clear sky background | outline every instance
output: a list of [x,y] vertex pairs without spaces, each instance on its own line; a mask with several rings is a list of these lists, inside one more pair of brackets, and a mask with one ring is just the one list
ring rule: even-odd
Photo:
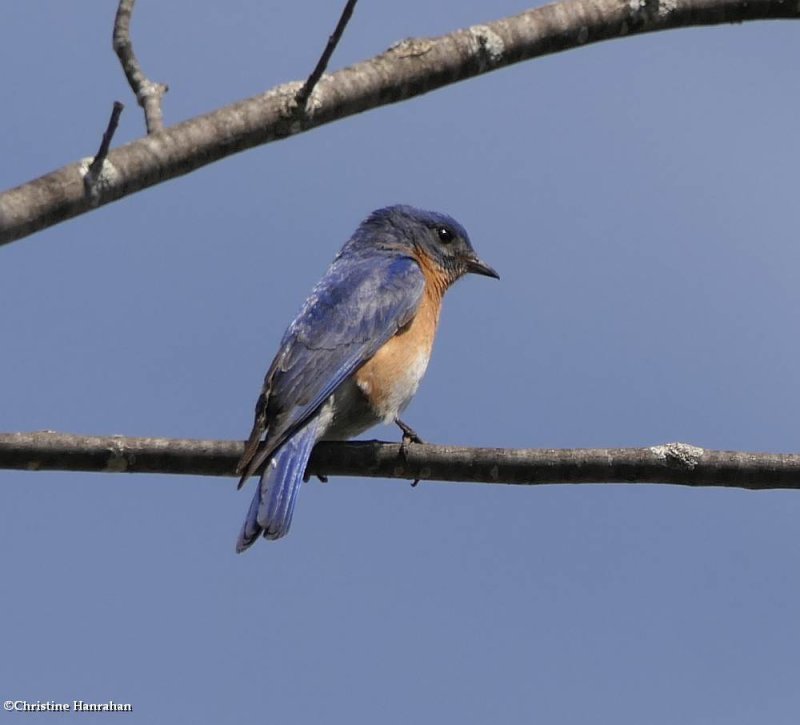
[[[449,212],[466,226],[478,251],[503,279],[466,278],[450,292],[428,374],[405,417],[429,442],[513,447],[640,446],[679,440],[714,448],[778,451],[800,450],[798,344],[798,62],[799,24],[776,22],[676,31],[610,42],[526,63],[236,156],[0,249],[0,429],[233,439],[246,437],[261,380],[286,326],[340,246],[369,210],[398,201]],[[303,486],[290,537],[235,556],[234,543],[251,498],[230,479],[0,471],[0,614],[0,699],[132,702],[126,722],[450,723],[796,723],[800,705],[800,494],[637,485],[515,487],[334,478]],[[143,135],[143,120],[110,47],[113,1],[0,3],[0,66],[4,89],[0,133],[0,188],[8,188],[95,152],[115,98],[127,103],[115,145]],[[148,76],[170,84],[163,111],[170,124],[308,74],[340,13],[340,2],[139,2],[132,25],[136,49]],[[438,34],[523,10],[523,0],[361,1],[331,69],[372,56],[403,37]],[[0,719],[56,722],[74,716],[1,713]],[[370,436],[399,441],[397,429],[377,428]]]

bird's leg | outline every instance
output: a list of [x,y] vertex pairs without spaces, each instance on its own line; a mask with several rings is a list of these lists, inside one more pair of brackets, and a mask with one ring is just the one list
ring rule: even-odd
[[[411,443],[424,444],[424,442],[414,429],[398,418],[396,417],[395,422],[403,433],[400,451],[401,456],[407,461],[408,459],[408,448]],[[415,479],[410,486],[414,487],[418,484],[420,479]]]
[[398,418],[396,418],[395,422],[403,433],[403,443],[406,444],[413,442],[413,443],[424,444],[424,442],[414,429]]

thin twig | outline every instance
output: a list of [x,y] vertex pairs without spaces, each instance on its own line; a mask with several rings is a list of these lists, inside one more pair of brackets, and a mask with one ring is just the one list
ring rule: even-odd
[[84,178],[84,182],[87,186],[87,190],[92,193],[99,177],[110,147],[111,142],[118,126],[120,116],[124,108],[124,104],[116,100],[113,105],[112,112],[106,130],[103,134],[100,146],[97,153],[93,159]]
[[[755,453],[711,450],[677,442],[644,448],[581,449],[520,449],[472,448],[411,443],[403,456],[400,445],[373,441],[339,443],[321,443],[315,446],[306,475],[342,475],[436,481],[499,483],[531,485],[559,483],[657,483],[696,486],[734,487],[756,490],[779,489],[800,489],[800,454]],[[109,436],[85,436],[44,431],[40,432],[0,434],[0,469],[179,474],[235,477],[235,468],[244,447],[241,441],[195,440]]]
[[144,110],[147,132],[151,134],[163,130],[164,126],[161,104],[163,96],[168,90],[168,85],[151,81],[145,76],[135,55],[130,37],[130,24],[135,0],[120,0],[115,19],[113,33],[113,48],[119,59],[129,84],[135,95],[139,104]]
[[351,17],[357,0],[348,0],[343,10],[333,34],[329,36],[327,44],[316,66],[303,86],[296,94],[296,101],[300,109],[305,109],[309,98],[314,88],[326,69],[329,61],[338,44]]
[[81,162],[71,164],[0,194],[0,246],[110,202],[174,178],[244,150],[291,136],[364,111],[418,96],[442,87],[529,59],[611,39],[676,28],[771,19],[800,17],[800,5],[780,0],[639,0],[632,3],[618,0],[563,0],[508,17],[436,37],[404,40],[378,56],[326,76],[326,93],[315,102],[314,113],[298,119],[294,112],[298,83],[290,83],[168,128],[162,132],[113,149],[109,156],[117,175],[96,204],[84,192]]

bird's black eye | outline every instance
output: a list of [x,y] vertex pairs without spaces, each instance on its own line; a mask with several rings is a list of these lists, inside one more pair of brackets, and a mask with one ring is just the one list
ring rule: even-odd
[[446,244],[452,242],[454,238],[454,236],[451,230],[445,226],[440,226],[436,228],[437,234],[441,242]]

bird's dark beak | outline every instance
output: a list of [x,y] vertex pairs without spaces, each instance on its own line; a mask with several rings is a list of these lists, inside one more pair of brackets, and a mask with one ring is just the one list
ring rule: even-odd
[[469,273],[473,273],[497,279],[500,279],[499,274],[490,266],[481,260],[476,255],[466,260],[466,268]]

